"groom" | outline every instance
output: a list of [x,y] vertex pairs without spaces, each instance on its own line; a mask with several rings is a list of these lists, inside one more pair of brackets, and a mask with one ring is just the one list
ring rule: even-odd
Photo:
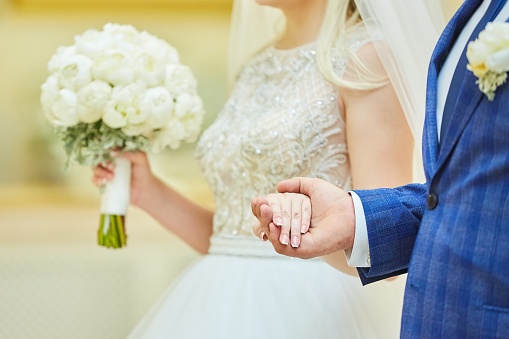
[[313,211],[310,232],[304,234],[299,248],[281,245],[278,240],[279,229],[271,223],[271,211],[262,198],[253,199],[253,211],[260,221],[261,227],[279,253],[302,258],[307,258],[345,249],[348,255],[350,265],[357,266],[363,284],[408,272],[404,304],[401,334],[402,338],[509,338],[509,84],[500,85],[496,90],[492,102],[476,85],[477,78],[467,68],[465,53],[468,41],[474,41],[489,21],[507,22],[509,15],[509,4],[504,0],[466,0],[445,29],[435,49],[429,68],[426,113],[423,141],[423,156],[427,181],[425,185],[412,184],[394,189],[382,189],[347,192],[318,179],[296,178],[280,183],[278,190],[282,192],[299,192],[310,196]]

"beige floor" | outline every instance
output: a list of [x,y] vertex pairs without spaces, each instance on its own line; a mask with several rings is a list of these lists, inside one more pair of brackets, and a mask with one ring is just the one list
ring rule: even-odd
[[123,338],[161,293],[186,266],[199,256],[177,238],[163,229],[142,211],[132,208],[128,212],[127,226],[129,238],[127,248],[119,250],[110,250],[96,246],[96,235],[98,216],[98,199],[85,199],[68,191],[50,187],[32,187],[4,189],[0,190],[0,338],[24,339],[29,338],[85,338]]

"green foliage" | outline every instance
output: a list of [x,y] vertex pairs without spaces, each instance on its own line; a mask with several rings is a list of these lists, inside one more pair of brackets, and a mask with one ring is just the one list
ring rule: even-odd
[[63,168],[67,169],[72,163],[94,167],[101,163],[104,163],[112,160],[111,152],[114,150],[121,151],[134,151],[138,150],[147,151],[149,142],[146,137],[141,135],[135,136],[128,136],[120,129],[114,129],[107,126],[101,120],[95,123],[80,123],[71,127],[56,127],[56,133],[60,140],[62,141],[67,158]]

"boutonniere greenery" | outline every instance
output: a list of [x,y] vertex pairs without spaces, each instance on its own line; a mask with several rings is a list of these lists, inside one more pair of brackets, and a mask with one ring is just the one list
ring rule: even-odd
[[490,101],[494,99],[496,89],[506,82],[509,69],[509,23],[505,22],[491,22],[486,26],[485,30],[481,32],[476,40],[469,43],[466,54],[468,61],[467,69],[471,71],[478,79],[476,83],[481,91],[487,96]]

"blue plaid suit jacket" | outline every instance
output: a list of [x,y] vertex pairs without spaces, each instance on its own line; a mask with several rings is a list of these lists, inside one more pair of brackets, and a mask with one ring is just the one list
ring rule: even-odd
[[[431,60],[428,77],[426,115],[423,137],[423,157],[427,184],[413,184],[394,189],[384,189],[357,191],[365,209],[371,258],[371,267],[358,270],[364,284],[388,277],[408,272],[404,303],[401,336],[405,338],[509,338],[509,82],[498,88],[492,102],[477,88],[475,75],[467,71],[459,94],[460,99],[453,112],[451,126],[441,143],[439,150],[436,117],[437,75],[458,34],[479,5],[480,0],[466,0],[447,26],[437,44]],[[439,203],[432,209],[426,206],[426,197],[435,193]]]

